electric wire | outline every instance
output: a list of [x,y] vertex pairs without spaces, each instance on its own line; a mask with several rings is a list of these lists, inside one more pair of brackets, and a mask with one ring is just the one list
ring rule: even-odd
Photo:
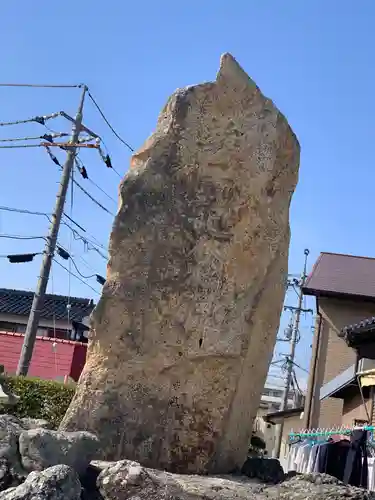
[[59,137],[65,137],[70,135],[68,133],[58,132],[54,132],[49,136],[46,135],[42,136],[34,136],[30,137],[14,138],[0,139],[0,143],[9,142],[27,141],[43,139],[48,140],[47,137],[51,139]]
[[84,84],[31,84],[25,83],[27,84],[13,83],[0,83],[0,87],[20,87],[41,88],[82,88]]
[[86,244],[90,244],[100,248],[106,251],[108,251],[108,250],[104,245],[99,242],[96,242],[93,236],[89,235],[92,237],[87,237],[82,235],[68,224],[64,222],[64,225],[69,228],[72,232],[75,239],[84,241]]
[[[100,255],[103,259],[107,261],[108,260],[108,256],[103,253],[98,249],[101,248],[105,251],[108,251],[102,244],[94,242],[82,235],[68,224],[64,222],[64,225],[70,229],[72,231],[74,239],[77,240],[82,241],[87,249],[90,250],[94,251]],[[100,248],[95,248],[98,247]]]
[[77,181],[73,180],[74,184],[95,204],[104,211],[110,215],[114,217],[115,215],[114,213],[109,210],[105,207],[99,202],[87,191],[80,185]]
[[0,126],[9,126],[23,124],[34,122],[39,123],[37,124],[45,125],[45,122],[51,119],[57,118],[61,114],[58,112],[57,112],[47,115],[34,116],[34,117],[26,119],[12,121],[10,122],[0,122]]
[[[52,346],[52,347],[54,353],[55,371],[56,377],[58,373],[57,367],[58,360],[57,362],[56,342],[55,344],[56,338],[56,312],[54,307],[53,310],[53,334],[54,342]],[[54,271],[53,267],[53,263],[52,262],[51,269],[51,290],[52,296],[54,293],[54,276],[53,271]]]
[[299,393],[301,394],[303,393],[299,385],[296,375],[296,374],[294,369],[292,372],[292,378],[294,381],[294,383]]
[[74,220],[70,217],[64,212],[64,214],[63,215],[75,225],[81,230],[85,232],[87,231]]
[[298,290],[297,290],[295,285],[293,283],[292,288],[296,294],[299,299],[299,294]]
[[43,236],[30,236],[14,235],[4,234],[0,234],[0,238],[10,239],[19,240],[32,240],[41,239],[46,240],[47,238]]
[[87,92],[89,96],[89,97],[100,114],[107,125],[120,142],[121,142],[132,152],[134,152],[134,149],[119,135],[110,123],[106,117],[104,113],[92,95],[89,89]]
[[43,145],[41,144],[23,144],[21,145],[0,145],[0,149],[14,149],[19,148],[17,149],[26,148],[32,148],[43,147]]
[[83,263],[87,268],[88,269],[94,272],[95,274],[95,270],[81,255],[77,257],[83,262]]
[[69,270],[69,269],[64,266],[54,258],[53,261],[70,274],[82,283],[86,285],[88,287],[98,295],[101,295],[100,292],[99,292],[86,282],[74,273],[70,271]]
[[73,264],[77,272],[82,278],[87,279],[96,278],[96,273],[92,275],[87,276],[82,274],[79,269],[72,256],[70,254],[70,259],[69,259]]
[[308,374],[309,374],[309,371],[306,369],[302,367],[297,363],[294,361],[293,360],[293,365],[294,365],[304,372]]
[[[92,180],[90,176],[89,177],[88,175],[87,180],[92,184],[99,190],[109,199],[117,205],[117,201],[112,197],[96,183]],[[79,157],[76,157],[76,162],[81,168],[85,168],[85,167],[82,161]]]
[[107,148],[106,147],[107,152],[107,156],[105,155],[100,147],[100,145],[97,145],[97,149],[101,157],[101,158],[106,165],[108,167],[112,170],[113,170],[116,175],[121,179],[122,179],[122,177],[120,173],[114,168],[110,160],[110,159]]
[[[114,216],[115,215],[97,200],[84,188],[74,179],[72,179],[72,181],[88,198],[105,212],[112,216]],[[44,146],[51,160],[61,169],[63,168],[61,164],[55,155],[53,154],[48,146]]]
[[[108,256],[104,255],[101,251],[94,247],[97,246],[107,252],[108,250],[104,245],[97,240],[94,236],[90,235],[86,238],[81,235],[73,228],[69,224],[62,220],[62,224],[68,227],[70,231],[73,231],[74,239],[83,241],[86,245],[88,251],[94,251],[100,255],[104,260],[108,260]],[[51,222],[50,218],[52,214],[27,210],[4,206],[0,206],[0,210],[23,214],[39,216],[44,216]],[[84,232],[87,231],[64,212],[64,216],[67,218]],[[12,237],[14,239],[23,239],[26,237],[17,236],[16,238]]]
[[50,214],[43,212],[32,211],[28,210],[5,206],[0,206],[0,211],[6,211],[18,213],[23,214],[40,216],[44,216],[49,218],[52,214]]
[[[71,182],[70,183],[70,214],[71,218],[73,216],[74,194],[74,168],[71,169],[70,178]],[[68,268],[69,268],[68,289],[68,302],[67,307],[68,325],[70,322],[70,310],[71,304],[70,306],[71,286],[71,259],[69,259]],[[72,245],[73,240],[71,231],[70,233],[69,242],[69,255],[71,255]]]

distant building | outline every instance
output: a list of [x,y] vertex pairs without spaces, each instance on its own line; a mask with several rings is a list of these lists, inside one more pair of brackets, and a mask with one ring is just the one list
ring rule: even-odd
[[361,373],[375,370],[375,278],[375,258],[323,252],[319,257],[306,281],[303,294],[314,296],[316,300],[317,320],[313,341],[305,411],[302,426],[306,428],[347,426],[351,427],[375,419],[375,391],[372,385],[361,387],[360,380]]
[[[88,319],[94,307],[92,299],[70,297],[50,294],[46,296],[41,313],[37,337],[29,371],[30,376],[61,381],[70,379],[77,381],[85,364],[88,335]],[[33,297],[33,293],[28,291],[4,289],[0,289],[0,365],[4,366],[6,373],[13,375],[16,371],[17,367]]]
[[[267,412],[272,412],[279,411],[281,408],[284,390],[283,388],[279,386],[266,383],[262,393],[260,407],[267,410]],[[295,403],[295,396],[293,391],[290,391],[288,397],[287,408],[292,408]]]
[[[87,342],[87,320],[91,313],[94,307],[92,299],[71,297],[59,295],[46,294],[40,317],[38,332],[38,336],[69,340],[78,340],[83,342]],[[4,331],[16,333],[25,333],[34,293],[29,291],[17,290],[0,288],[0,331]]]
[[[262,393],[260,406],[257,413],[253,426],[253,429],[257,436],[261,438],[265,442],[267,454],[270,456],[272,454],[275,444],[275,426],[273,425],[273,421],[269,421],[266,417],[270,414],[272,415],[280,412],[282,404],[284,389],[279,386],[267,383],[266,384]],[[287,405],[287,411],[300,406],[303,405],[303,396],[296,397],[295,392],[290,390]]]

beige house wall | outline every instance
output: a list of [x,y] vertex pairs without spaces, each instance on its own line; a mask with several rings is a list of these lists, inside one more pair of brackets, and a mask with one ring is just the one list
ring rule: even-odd
[[[367,421],[368,419],[367,414],[371,416],[371,404],[368,398],[365,399],[365,404],[364,406],[362,398],[360,394],[359,394],[349,400],[345,401],[343,405],[342,425],[351,427],[355,424],[355,420]],[[365,411],[367,407],[367,412]]]
[[[352,365],[356,363],[356,352],[347,346],[344,340],[338,337],[340,330],[347,325],[357,323],[365,318],[375,316],[375,303],[358,302],[345,299],[327,298],[319,298],[319,308],[322,318],[320,335],[321,339],[318,351],[318,360],[314,387],[312,387],[313,396],[312,403],[310,427],[328,427],[341,425],[343,413],[343,401],[335,398],[328,398],[322,401],[319,399],[321,387]],[[313,349],[317,349],[316,343],[317,329],[314,336]],[[310,371],[310,377],[313,372],[312,364],[314,356],[312,356]]]

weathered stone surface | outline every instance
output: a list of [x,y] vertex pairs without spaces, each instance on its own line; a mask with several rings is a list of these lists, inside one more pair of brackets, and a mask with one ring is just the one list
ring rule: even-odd
[[8,462],[6,459],[0,458],[0,492],[6,489],[11,483],[11,475]]
[[0,458],[6,459],[9,464],[10,469],[16,474],[22,474],[22,467],[19,459],[18,444],[19,436],[24,429],[21,421],[12,415],[2,414],[0,416]]
[[344,498],[348,500],[375,500],[375,494],[362,489],[346,486],[341,483],[336,479],[325,475],[302,475],[275,486],[268,486],[244,477],[234,477],[226,476],[220,477],[180,475],[143,468],[139,463],[127,461],[121,461],[103,470],[99,476],[97,481],[100,492],[105,500],[226,500],[340,500]]
[[126,500],[130,499],[145,500],[196,500],[200,499],[209,500],[227,500],[235,498],[241,500],[255,498],[254,493],[262,491],[262,486],[243,478],[228,478],[172,474],[158,470],[144,469],[139,463],[124,460],[116,463],[111,467],[103,470],[99,476],[97,482],[100,492],[105,500]]
[[7,459],[0,458],[0,492],[9,488],[17,486],[22,483],[23,483],[27,475],[28,474],[19,467],[13,465],[15,464],[11,464]]
[[41,472],[31,472],[23,484],[17,487],[8,489],[0,494],[0,500],[80,500],[81,492],[81,486],[76,473],[70,467],[63,465],[59,465],[47,469]]
[[375,493],[363,489],[345,485],[335,478],[324,474],[311,474],[307,475],[298,475],[291,479],[273,487],[265,488],[258,500],[273,500],[341,500],[345,497],[345,500],[375,500]]
[[62,464],[70,466],[79,473],[84,473],[90,462],[95,456],[98,450],[99,440],[95,435],[87,432],[62,432],[45,429],[34,429],[22,432],[19,438],[19,450],[21,457],[23,467],[28,471],[40,471],[44,469],[55,465]]
[[229,54],[222,57],[216,81],[185,88],[174,93],[160,115],[156,131],[132,158],[132,167],[121,185],[119,209],[111,237],[107,278],[100,301],[93,315],[91,337],[86,365],[78,385],[76,394],[61,426],[64,430],[87,429],[100,436],[103,459],[129,458],[145,465],[177,472],[228,472],[244,464],[252,431],[252,421],[257,409],[274,345],[284,296],[289,244],[289,205],[297,181],[299,161],[299,145],[286,120]]
[[47,429],[51,429],[52,426],[51,423],[44,419],[38,419],[25,417],[25,418],[20,419],[25,430],[38,429],[43,428]]

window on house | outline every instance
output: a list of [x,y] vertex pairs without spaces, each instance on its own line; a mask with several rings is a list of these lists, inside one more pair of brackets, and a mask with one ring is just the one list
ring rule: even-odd
[[4,321],[0,321],[0,331],[12,332],[16,332],[17,330],[17,324],[15,323],[8,322]]
[[48,329],[48,331],[47,336],[51,338],[61,339],[66,340],[70,340],[71,336],[71,331],[66,329]]
[[353,421],[353,426],[356,427],[360,427],[368,425],[368,424],[367,420],[355,419]]

